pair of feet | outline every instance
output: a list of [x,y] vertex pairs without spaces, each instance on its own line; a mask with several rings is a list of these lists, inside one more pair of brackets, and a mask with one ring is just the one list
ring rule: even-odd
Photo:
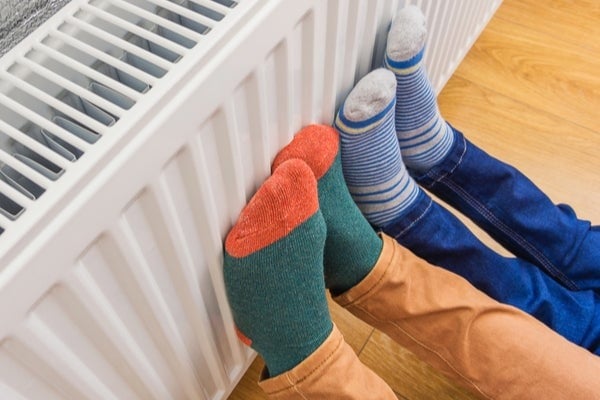
[[244,209],[225,241],[224,279],[239,338],[260,353],[273,377],[293,368],[319,347],[327,338],[333,328],[325,296],[326,286],[335,295],[354,287],[370,272],[380,256],[382,243],[369,223],[380,228],[400,217],[420,191],[407,172],[401,157],[412,170],[423,171],[439,162],[449,151],[453,139],[451,129],[440,117],[433,91],[422,66],[426,30],[424,17],[416,7],[407,7],[398,14],[388,36],[386,69],[375,70],[360,81],[343,104],[336,119],[338,133],[331,127],[316,125],[303,128],[277,156],[273,164],[272,173]]
[[225,240],[224,279],[239,338],[262,356],[272,377],[291,369],[311,354],[326,340],[333,328],[326,299],[326,286],[335,294],[342,293],[359,283],[372,269],[381,253],[382,242],[353,202],[344,181],[340,160],[339,136],[331,126],[311,125],[297,133],[292,142],[277,155],[272,166],[272,173],[242,211],[237,222]]
[[436,101],[436,97],[423,66],[424,46],[426,38],[425,18],[417,7],[409,6],[399,12],[389,33],[384,68],[374,70],[359,81],[341,106],[335,121],[335,126],[341,137],[343,171],[347,185],[355,202],[372,225],[382,229],[402,217],[418,197],[420,189],[409,174],[423,174],[443,160],[450,150],[454,142],[454,132],[441,116]]

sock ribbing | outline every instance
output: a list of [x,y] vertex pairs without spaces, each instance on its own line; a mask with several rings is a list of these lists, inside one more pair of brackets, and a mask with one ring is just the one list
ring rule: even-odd
[[310,168],[300,160],[291,160],[282,165],[261,187],[242,211],[239,218],[225,240],[224,269],[224,280],[228,298],[236,325],[236,331],[242,342],[256,350],[264,359],[271,376],[275,376],[293,368],[317,349],[325,340],[332,329],[325,293],[322,267],[326,228],[318,203],[316,181]]
[[443,159],[449,151],[453,141],[453,135],[450,127],[441,116],[437,104],[435,94],[426,74],[423,63],[424,47],[426,35],[425,18],[417,6],[410,6],[401,10],[396,17],[388,35],[388,41],[384,66],[394,73],[397,81],[396,100],[396,114],[395,118],[396,130],[403,160],[408,167],[422,173],[431,168]]
[[379,88],[385,88],[389,82],[394,82],[393,74],[388,71],[384,74],[374,71],[363,78],[352,91],[340,109],[336,118],[335,126],[340,134],[342,151],[342,162],[344,177],[353,199],[369,222],[376,227],[384,227],[403,214],[416,199],[419,189],[404,167],[394,128],[395,100],[393,92],[387,99],[387,104],[380,111],[362,115],[363,120],[351,120],[347,118],[348,110],[355,101],[370,101],[369,94],[373,97],[380,98]]

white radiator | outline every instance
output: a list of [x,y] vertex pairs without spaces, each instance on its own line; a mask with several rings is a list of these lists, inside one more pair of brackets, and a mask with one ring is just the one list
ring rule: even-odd
[[[404,1],[318,0],[74,0],[0,59],[0,399],[212,399],[226,399],[254,356],[236,340],[222,282],[222,239],[247,200],[269,173],[271,159],[302,125],[314,122],[331,123],[336,107],[359,77],[380,64],[386,31],[394,12]],[[429,18],[430,34],[426,62],[438,92],[502,0],[417,1]]]

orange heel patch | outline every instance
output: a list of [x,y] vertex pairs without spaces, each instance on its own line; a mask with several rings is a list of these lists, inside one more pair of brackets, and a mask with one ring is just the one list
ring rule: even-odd
[[272,164],[272,171],[275,171],[284,161],[296,158],[302,160],[307,163],[312,170],[317,180],[321,178],[329,169],[334,162],[339,149],[339,136],[333,127],[325,125],[317,125],[315,124],[306,126],[298,132],[290,143],[279,152]]

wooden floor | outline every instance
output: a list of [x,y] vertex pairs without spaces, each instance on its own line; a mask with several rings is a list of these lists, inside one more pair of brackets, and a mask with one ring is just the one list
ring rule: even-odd
[[[506,0],[438,98],[443,116],[475,143],[490,153],[516,166],[533,180],[556,202],[569,202],[581,217],[600,223],[600,39],[600,0],[549,0],[542,3],[537,0]],[[333,318],[362,361],[387,381],[401,399],[472,399],[470,395],[454,386],[381,333],[364,324],[337,306],[331,305]],[[231,400],[250,400],[266,398],[255,383],[262,364],[257,360],[230,397]],[[502,251],[479,230],[472,228],[493,248]]]

